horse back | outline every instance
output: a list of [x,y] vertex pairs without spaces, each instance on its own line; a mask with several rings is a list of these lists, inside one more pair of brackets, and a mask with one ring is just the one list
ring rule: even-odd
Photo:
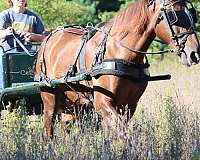
[[[69,29],[63,30],[59,30],[52,34],[42,45],[38,55],[36,66],[36,74],[41,74],[41,70],[45,70],[45,73],[48,78],[52,79],[59,78],[65,75],[66,71],[68,70],[70,65],[73,64],[76,57],[76,55],[79,49],[81,38],[84,33],[83,31],[71,28]],[[42,60],[42,65],[41,63]]]

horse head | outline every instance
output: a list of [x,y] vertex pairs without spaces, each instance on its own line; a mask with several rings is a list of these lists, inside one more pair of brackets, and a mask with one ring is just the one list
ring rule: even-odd
[[169,44],[181,59],[182,64],[189,66],[193,65],[198,63],[200,58],[200,46],[195,29],[195,24],[197,20],[196,13],[196,12],[191,2],[183,0],[152,0],[150,4],[152,3],[155,5],[151,5],[149,6],[153,7],[155,24],[154,30],[157,37],[164,41],[165,43]]

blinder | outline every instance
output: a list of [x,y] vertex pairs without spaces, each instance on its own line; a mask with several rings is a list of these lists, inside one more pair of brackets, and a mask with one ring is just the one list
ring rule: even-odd
[[[175,52],[179,54],[180,53],[184,50],[186,41],[187,41],[188,36],[194,33],[195,32],[194,29],[195,27],[194,22],[195,22],[191,12],[189,10],[188,6],[182,0],[178,1],[177,2],[183,3],[185,4],[184,11],[182,8],[180,11],[176,11],[174,8],[173,4],[177,3],[175,2],[176,3],[170,4],[171,3],[167,4],[166,5],[165,0],[160,0],[160,13],[158,17],[159,20],[160,18],[160,17],[164,20],[168,28],[169,32],[171,36],[171,39],[175,41],[176,43],[176,50]],[[174,25],[180,27],[184,28],[188,31],[186,31],[178,33],[175,32],[173,27]],[[194,11],[193,12],[195,11],[194,7],[193,7],[191,2],[189,2],[190,6],[190,10],[192,7]]]
[[[166,9],[166,14],[168,18],[170,24],[172,25],[176,25],[180,26],[180,25],[184,25],[184,22],[182,21],[190,21],[190,18],[189,17],[191,16],[193,23],[197,23],[197,13],[192,3],[188,1],[189,7],[187,4],[187,9],[185,10],[188,10],[184,12],[186,13],[181,13],[181,11],[176,11],[172,9]],[[184,27],[188,29],[190,27],[181,26],[183,27]],[[189,25],[188,23],[187,25]]]
[[[170,25],[175,25],[179,27],[182,27],[186,29],[190,29],[193,25],[193,19],[192,21],[190,17],[189,19],[189,14],[188,16],[185,12],[181,11],[177,11],[169,10],[166,12]],[[189,23],[184,23],[186,22],[191,22]]]

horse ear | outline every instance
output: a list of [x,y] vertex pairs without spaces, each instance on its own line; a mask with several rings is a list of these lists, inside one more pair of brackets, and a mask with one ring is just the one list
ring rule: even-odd
[[189,10],[192,16],[194,23],[197,23],[197,15],[196,11],[194,7],[190,8]]
[[148,0],[148,7],[152,5],[153,4],[155,0]]
[[191,13],[194,23],[197,23],[197,13],[192,3],[193,2],[187,1],[187,7],[189,4],[189,8],[188,6],[189,9],[188,9],[190,13]]

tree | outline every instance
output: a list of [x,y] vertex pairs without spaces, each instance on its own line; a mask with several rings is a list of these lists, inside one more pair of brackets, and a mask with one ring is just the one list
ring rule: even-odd
[[41,0],[37,0],[37,2],[34,0],[29,0],[29,4],[31,9],[35,11],[41,16],[45,26],[50,27],[54,27],[67,24],[79,24],[91,22],[92,23],[97,23],[98,20],[96,14],[95,16],[96,9],[95,11],[95,6],[91,5],[84,5],[80,3],[73,1],[54,0],[54,1],[47,0],[45,1]]

